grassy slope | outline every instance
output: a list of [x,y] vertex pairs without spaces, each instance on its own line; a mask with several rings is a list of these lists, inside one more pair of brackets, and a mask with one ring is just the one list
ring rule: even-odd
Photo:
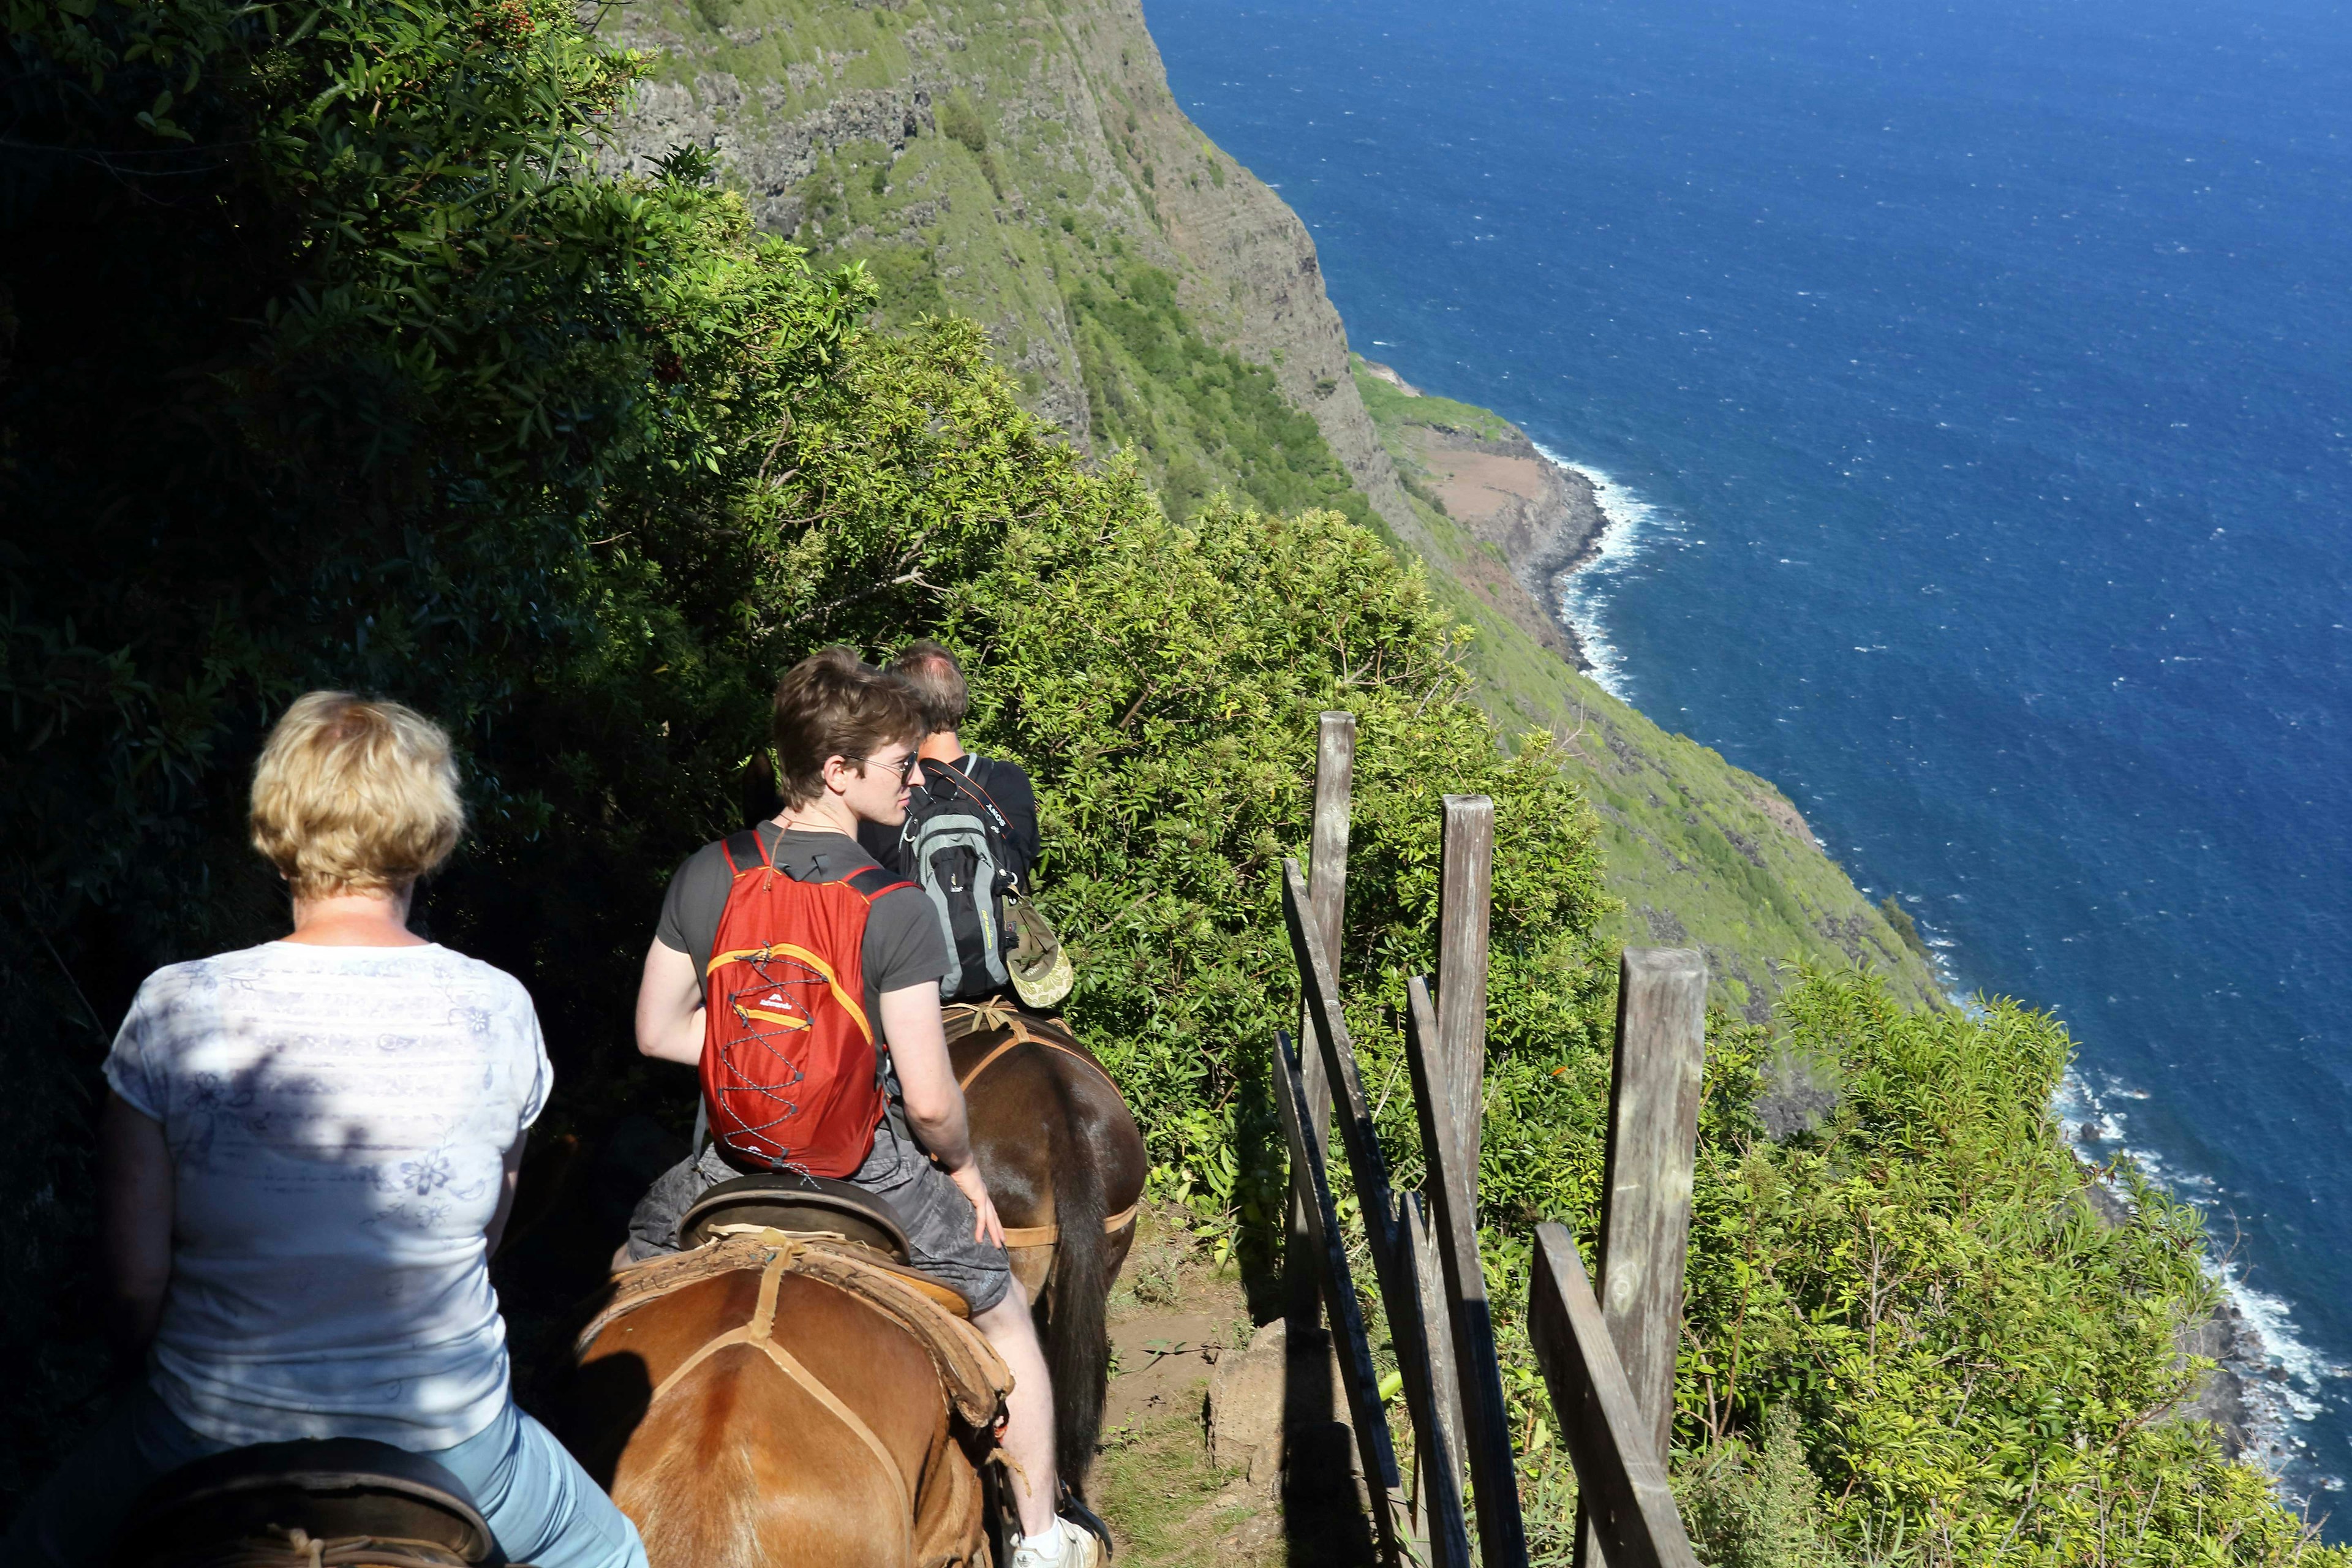
[[[640,160],[680,141],[710,142],[765,225],[790,233],[824,262],[863,260],[882,282],[886,321],[950,310],[983,321],[1034,405],[1097,451],[1129,450],[1177,516],[1223,487],[1274,512],[1335,505],[1426,561],[1437,593],[1475,632],[1470,657],[1487,682],[1486,704],[1508,731],[1540,726],[1570,737],[1610,831],[1611,889],[1626,902],[1621,928],[1629,942],[1696,942],[1709,950],[1724,1000],[1757,1017],[1796,963],[1876,967],[1915,1001],[1937,997],[1934,976],[1819,848],[1779,792],[1612,699],[1543,645],[1543,614],[1492,550],[1377,473],[1370,503],[1309,416],[1360,396],[1394,461],[1409,467],[1397,430],[1415,416],[1487,434],[1505,428],[1497,415],[1443,400],[1408,398],[1365,374],[1301,377],[1301,364],[1336,357],[1316,333],[1321,284],[1294,220],[1175,110],[1139,16],[1101,0],[908,1],[899,9],[821,0],[647,0],[621,15],[627,37],[660,49],[658,112],[625,130],[625,142]],[[1281,306],[1291,290],[1313,291],[1313,310]]]
[[[1629,943],[1694,942],[1706,949],[1723,996],[1758,1021],[1796,963],[1832,966],[1859,963],[1888,974],[1899,994],[1930,1005],[1941,995],[1934,974],[1812,839],[1792,805],[1772,785],[1685,737],[1668,733],[1537,643],[1503,591],[1475,592],[1465,584],[1490,576],[1475,543],[1450,519],[1414,497],[1438,592],[1475,631],[1469,657],[1487,682],[1487,704],[1507,731],[1541,726],[1570,738],[1581,781],[1607,824],[1610,890],[1625,902],[1619,930]],[[1359,389],[1399,468],[1411,464],[1402,432],[1408,423],[1434,423],[1491,435],[1507,423],[1490,411],[1437,397],[1412,398],[1360,370]]]

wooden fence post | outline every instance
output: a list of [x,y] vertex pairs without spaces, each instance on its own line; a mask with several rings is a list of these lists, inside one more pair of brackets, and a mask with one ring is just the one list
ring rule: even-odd
[[[1669,1450],[1675,1405],[1675,1368],[1680,1333],[1697,1122],[1704,1061],[1707,975],[1704,953],[1690,949],[1627,950],[1622,956],[1606,1150],[1600,1261],[1601,1313],[1624,1374],[1640,1426],[1662,1468]],[[1577,1568],[1612,1562],[1588,1522],[1578,1531]]]
[[1462,1442],[1475,1488],[1474,1502],[1483,1557],[1489,1563],[1524,1563],[1528,1552],[1517,1488],[1517,1468],[1469,1191],[1473,1189],[1454,1141],[1454,1092],[1445,1079],[1436,1015],[1423,982],[1418,976],[1408,983],[1406,1042],[1428,1175],[1423,1186],[1437,1206],[1437,1237],[1448,1302]]
[[[1442,1462],[1449,1472],[1452,1494],[1458,1504],[1462,1497],[1465,1447],[1452,1313],[1435,1213],[1423,1193],[1397,1193],[1395,1226],[1401,1249],[1411,1256],[1427,1345],[1432,1408],[1443,1444],[1417,1444],[1415,1458],[1422,1479],[1416,1500],[1427,1534],[1439,1486],[1430,1470]],[[1467,1538],[1463,1541],[1466,1562]]]
[[[1335,963],[1341,946],[1356,726],[1354,714],[1335,710],[1320,714],[1309,858],[1312,921]],[[1286,1341],[1292,1349],[1291,1372],[1318,1378],[1325,1364],[1315,1341],[1321,1325],[1316,1248],[1307,1230],[1307,1195],[1294,1176],[1289,1208],[1285,1268]],[[1331,1119],[1331,1098],[1322,1058],[1311,1046],[1301,1053],[1306,1110],[1320,1145],[1327,1148]],[[1296,1412],[1328,1407],[1328,1387],[1294,1390],[1286,1405]],[[1311,1043],[1315,1035],[1302,1005],[1299,1041]]]
[[[1277,1033],[1273,1079],[1293,1172],[1286,1289],[1292,1380],[1323,1378],[1319,1312],[1328,1310],[1383,1563],[1401,1568],[1408,1552],[1437,1568],[1472,1568],[1461,1466],[1475,1484],[1479,1551],[1486,1568],[1522,1568],[1528,1559],[1517,1472],[1476,1236],[1494,808],[1486,796],[1445,796],[1436,995],[1423,977],[1408,980],[1405,1043],[1428,1175],[1423,1194],[1393,1194],[1342,1009],[1339,982],[1355,721],[1330,712],[1319,730],[1311,885],[1295,859],[1283,861],[1283,909],[1301,989],[1303,1052]],[[1698,1568],[1666,1482],[1704,1047],[1704,955],[1685,950],[1631,950],[1624,955],[1612,1081],[1598,1298],[1569,1234],[1556,1224],[1538,1226],[1528,1327],[1582,1488],[1575,1557],[1580,1568]],[[1417,1443],[1419,1542],[1415,1542],[1328,1173],[1329,1131],[1335,1110]],[[1318,1382],[1317,1412],[1328,1409],[1328,1382]]]
[[1557,1419],[1577,1470],[1582,1504],[1609,1539],[1612,1568],[1700,1568],[1675,1509],[1660,1454],[1644,1440],[1649,1423],[1637,1408],[1570,1234],[1563,1226],[1548,1221],[1538,1226],[1528,1311],[1531,1344],[1547,1383]]
[[1466,1185],[1466,1220],[1475,1234],[1483,1089],[1494,810],[1490,797],[1447,795],[1444,799],[1440,901],[1440,955],[1436,1001],[1439,1050],[1452,1102],[1458,1170]]

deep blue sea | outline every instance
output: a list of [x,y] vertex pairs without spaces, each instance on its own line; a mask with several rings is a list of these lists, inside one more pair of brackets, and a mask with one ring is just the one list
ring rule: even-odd
[[1941,943],[1957,988],[2021,996],[2064,1017],[2082,1046],[2071,1110],[2207,1206],[2232,1280],[2278,1359],[2284,1473],[2325,1512],[2352,1451],[2352,8],[2318,0],[1978,0],[1966,7],[1906,0],[1148,0],[1179,103],[1307,219],[1354,344],[1426,388],[1497,408],[1562,458],[1603,476],[1621,528],[1570,603],[1599,640],[1609,681],[1644,710],[1781,784],[1872,896],[1899,895]]

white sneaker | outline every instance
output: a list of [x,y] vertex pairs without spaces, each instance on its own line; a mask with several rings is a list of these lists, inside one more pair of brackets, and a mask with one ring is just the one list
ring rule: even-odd
[[1059,1537],[1060,1552],[1052,1556],[1025,1538],[1016,1544],[1013,1556],[1013,1568],[1100,1568],[1108,1556],[1101,1541],[1095,1534],[1067,1519],[1056,1519],[1055,1532]]

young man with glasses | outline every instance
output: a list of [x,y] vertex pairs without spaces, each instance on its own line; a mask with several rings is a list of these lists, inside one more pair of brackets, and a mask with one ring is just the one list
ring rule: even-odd
[[[1096,1538],[1058,1518],[1051,1382],[1023,1289],[1010,1274],[1002,1226],[972,1154],[963,1100],[947,1054],[938,996],[948,953],[929,899],[877,865],[856,840],[859,824],[903,821],[923,725],[916,699],[908,687],[836,647],[803,660],[778,685],[772,731],[784,805],[775,817],[695,853],[674,876],[644,969],[635,1029],[643,1055],[699,1068],[715,1142],[658,1179],[633,1214],[625,1255],[633,1260],[678,1249],[678,1222],[703,1191],[735,1175],[779,1169],[841,1179],[885,1199],[900,1218],[915,1265],[954,1284],[1015,1380],[1002,1436],[1024,1537],[1013,1557],[1018,1568],[1091,1568],[1100,1551]],[[709,998],[752,997],[712,1011]],[[786,947],[802,957],[782,964],[771,954]]]

